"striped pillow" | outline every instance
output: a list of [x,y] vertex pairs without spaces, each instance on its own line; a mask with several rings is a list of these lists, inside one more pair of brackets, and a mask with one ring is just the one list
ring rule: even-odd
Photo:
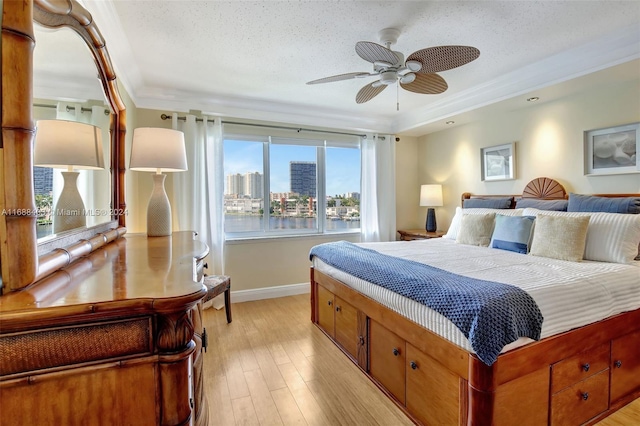
[[522,214],[536,216],[541,213],[548,216],[564,216],[571,217],[590,216],[584,255],[584,259],[589,260],[637,265],[639,263],[634,260],[639,253],[640,235],[640,215],[634,214],[603,213],[571,212],[540,211],[536,209],[526,208]]

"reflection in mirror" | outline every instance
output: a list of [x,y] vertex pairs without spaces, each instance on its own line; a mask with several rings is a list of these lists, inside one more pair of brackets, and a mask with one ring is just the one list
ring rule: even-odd
[[[109,109],[105,101],[100,81],[97,79],[96,66],[84,41],[73,31],[67,28],[52,30],[34,24],[34,30],[37,42],[34,51],[34,74],[33,78],[34,98],[33,116],[36,123],[45,120],[62,120],[88,124],[96,127],[100,133],[98,137],[104,157],[103,164],[108,166],[89,170],[77,170],[77,188],[84,206],[76,217],[69,215],[60,216],[54,213],[69,213],[63,210],[55,211],[66,182],[60,169],[48,167],[34,167],[34,188],[38,214],[37,227],[38,242],[43,242],[61,232],[73,229],[97,225],[111,220],[110,164]],[[40,136],[38,127],[36,133],[36,145]],[[58,220],[56,225],[56,218],[69,220]]]

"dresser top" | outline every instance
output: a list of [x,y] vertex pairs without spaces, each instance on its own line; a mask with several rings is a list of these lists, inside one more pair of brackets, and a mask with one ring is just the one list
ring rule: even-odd
[[197,275],[196,262],[203,259],[208,253],[208,247],[203,243],[194,239],[194,232],[175,232],[171,237],[148,237],[144,234],[129,234],[97,250],[59,271],[21,290],[0,296],[0,316],[3,332],[12,320],[26,315],[41,318],[94,313],[139,310],[161,312],[165,308],[170,310],[175,304],[194,303],[207,293]]

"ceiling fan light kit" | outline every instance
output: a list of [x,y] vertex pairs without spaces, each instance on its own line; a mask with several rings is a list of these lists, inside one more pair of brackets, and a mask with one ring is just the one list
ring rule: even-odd
[[449,70],[466,64],[478,58],[481,52],[476,48],[468,46],[439,46],[421,49],[409,55],[405,62],[404,55],[400,52],[395,52],[390,49],[391,45],[396,43],[400,33],[399,29],[391,28],[385,28],[378,33],[379,39],[386,47],[372,42],[362,41],[356,43],[355,51],[361,58],[373,64],[373,72],[358,72],[335,75],[311,81],[306,84],[318,84],[367,77],[378,76],[379,79],[362,87],[356,96],[356,101],[359,105],[372,99],[380,93],[388,86],[397,83],[404,89],[418,94],[439,94],[447,90],[448,86],[445,80],[436,73]]

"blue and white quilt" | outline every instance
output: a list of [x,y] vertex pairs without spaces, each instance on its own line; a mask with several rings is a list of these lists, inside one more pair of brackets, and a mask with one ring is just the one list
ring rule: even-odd
[[443,315],[458,327],[469,341],[471,346],[481,361],[491,366],[496,360],[503,347],[521,337],[528,337],[535,340],[540,340],[543,317],[537,304],[527,292],[515,286],[467,277],[414,261],[387,255],[344,241],[316,245],[310,250],[310,258],[316,256],[325,263],[361,279],[380,286],[423,304]]

